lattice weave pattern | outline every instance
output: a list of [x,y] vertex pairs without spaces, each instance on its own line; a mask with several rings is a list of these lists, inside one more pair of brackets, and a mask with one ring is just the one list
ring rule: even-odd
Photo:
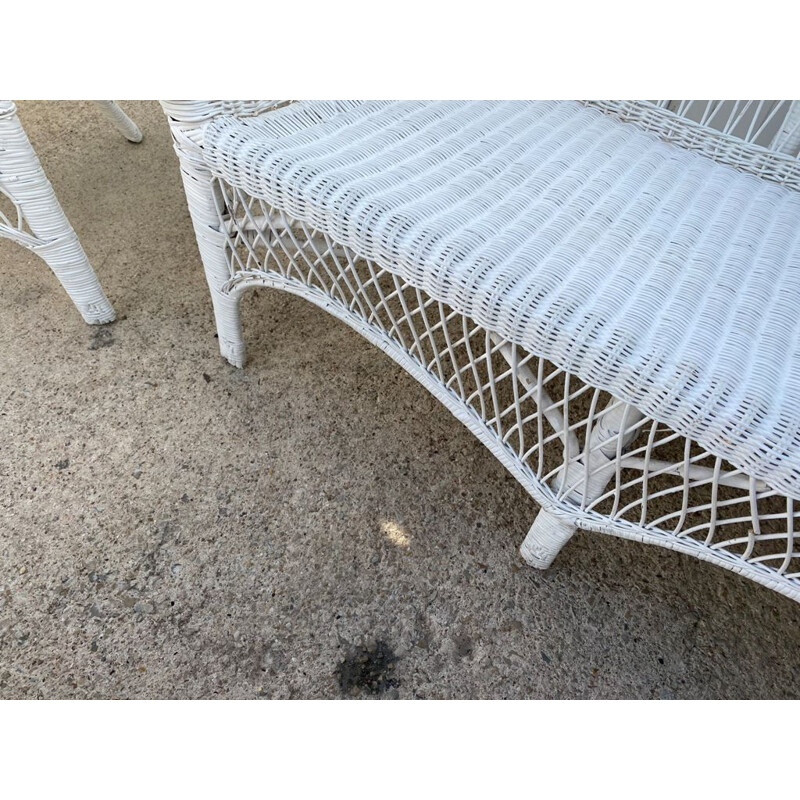
[[[793,532],[800,523],[800,509],[790,500],[661,424],[637,414],[631,407],[511,342],[494,335],[406,281],[262,201],[222,181],[218,185],[219,220],[231,269],[227,290],[234,296],[255,285],[268,285],[298,294],[341,318],[377,344],[436,395],[493,451],[542,505],[562,514],[565,501],[573,507],[571,520],[584,527],[680,550],[743,573],[789,596],[800,599],[800,554]],[[592,454],[605,454],[599,466],[590,467]],[[597,428],[615,429],[608,438],[597,435]],[[591,495],[596,484],[603,486],[596,498]]]

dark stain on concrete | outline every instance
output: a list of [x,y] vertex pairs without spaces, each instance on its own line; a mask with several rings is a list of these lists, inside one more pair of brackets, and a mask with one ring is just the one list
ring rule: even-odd
[[111,346],[115,343],[112,332],[109,328],[103,327],[98,327],[93,331],[90,343],[88,349],[92,351]]
[[363,692],[373,695],[378,695],[397,686],[397,681],[392,677],[397,658],[392,649],[386,642],[379,640],[352,649],[351,651],[337,667],[336,674],[340,689],[345,696],[356,696]]

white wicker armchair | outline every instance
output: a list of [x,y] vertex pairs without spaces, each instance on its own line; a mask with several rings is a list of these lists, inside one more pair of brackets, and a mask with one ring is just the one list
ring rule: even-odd
[[577,527],[665,546],[714,562],[800,601],[800,553],[795,536],[800,496],[800,252],[800,107],[791,101],[423,102],[302,102],[286,105],[266,102],[165,102],[214,307],[222,354],[237,367],[245,362],[238,299],[249,287],[268,286],[299,294],[348,323],[398,362],[473,431],[543,507],[521,547],[528,564],[546,568]]
[[[4,214],[0,204],[0,236],[9,238],[36,253],[47,263],[88,324],[101,324],[113,321],[115,316],[112,306],[105,295],[73,228],[65,215],[17,116],[14,103],[0,100],[0,193],[10,201],[12,212]],[[100,109],[130,142],[139,142],[143,138],[138,128],[113,101],[98,101]]]

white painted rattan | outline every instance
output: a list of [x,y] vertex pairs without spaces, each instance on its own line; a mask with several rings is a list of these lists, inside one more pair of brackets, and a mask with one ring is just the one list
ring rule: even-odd
[[142,142],[142,133],[138,127],[122,110],[114,101],[96,101],[98,107],[109,120],[129,142],[136,143]]
[[[791,157],[755,144],[758,122],[742,140],[701,120],[691,148],[674,133],[683,118],[656,103],[300,103],[270,113],[246,104],[232,115],[216,116],[214,106],[166,104],[212,297],[223,355],[239,367],[245,359],[237,304],[242,291],[261,284],[302,295],[358,329],[416,377],[482,440],[543,507],[522,548],[528,563],[546,567],[577,526],[678,549],[734,570],[800,600],[800,552],[794,538],[800,415],[796,361],[800,218]],[[784,143],[792,141],[794,107],[784,104],[773,117]],[[739,162],[750,147],[759,165],[746,171]]]
[[[15,105],[9,101],[0,101],[0,192],[10,203],[10,211],[5,212],[0,204],[0,236],[9,238],[34,252],[47,263],[88,324],[101,324],[113,321],[116,315],[103,291],[73,228],[65,215],[17,116]],[[114,102],[104,101],[98,105],[130,141],[140,141],[142,137],[138,128]]]

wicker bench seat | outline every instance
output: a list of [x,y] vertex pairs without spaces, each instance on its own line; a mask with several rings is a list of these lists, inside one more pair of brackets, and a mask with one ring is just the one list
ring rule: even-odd
[[800,313],[800,194],[671,145],[646,132],[576,103],[370,102],[342,111],[333,104],[296,104],[257,118],[222,117],[211,125],[206,136],[209,163],[227,182],[263,199],[391,271],[490,330],[545,357],[590,383],[608,390],[747,471],[800,498]]

